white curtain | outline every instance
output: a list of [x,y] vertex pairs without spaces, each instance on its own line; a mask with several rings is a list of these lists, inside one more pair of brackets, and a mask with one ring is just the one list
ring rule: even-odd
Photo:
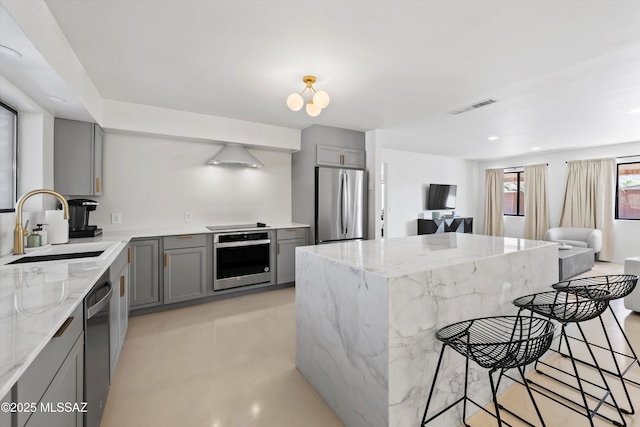
[[504,232],[503,211],[504,187],[504,169],[488,169],[486,172],[485,190],[486,195],[485,204],[485,233],[488,235],[499,236],[503,236]]
[[524,192],[525,222],[525,238],[536,240],[543,240],[545,234],[549,227],[548,189],[547,180],[547,164],[539,164],[524,167],[524,184],[525,188]]
[[568,172],[563,206],[560,221],[560,226],[567,227],[577,227],[596,228],[602,231],[603,245],[599,256],[599,260],[611,261],[613,257],[613,228],[616,160],[612,158],[580,161],[574,161],[568,162]]

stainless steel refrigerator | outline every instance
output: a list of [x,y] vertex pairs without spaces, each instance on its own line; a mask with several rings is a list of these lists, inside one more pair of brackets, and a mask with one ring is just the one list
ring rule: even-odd
[[366,238],[366,172],[362,170],[324,167],[316,167],[315,194],[315,231],[316,243],[322,243]]

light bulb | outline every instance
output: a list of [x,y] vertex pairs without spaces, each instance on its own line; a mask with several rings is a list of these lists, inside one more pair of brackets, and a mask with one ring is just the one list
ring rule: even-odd
[[316,92],[313,97],[313,103],[323,109],[329,104],[330,100],[329,96],[327,92],[322,90],[317,92]]
[[299,111],[302,107],[304,104],[304,100],[302,96],[297,93],[293,93],[287,97],[287,107],[293,111]]
[[307,103],[306,110],[306,111],[311,117],[315,117],[317,116],[321,113],[322,109],[318,106],[313,103],[313,99]]

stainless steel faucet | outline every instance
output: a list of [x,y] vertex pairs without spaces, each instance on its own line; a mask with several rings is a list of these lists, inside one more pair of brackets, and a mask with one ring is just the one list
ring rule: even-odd
[[42,194],[47,194],[55,197],[59,200],[63,207],[64,215],[64,219],[69,219],[69,207],[65,198],[60,194],[52,190],[44,189],[37,190],[34,190],[21,196],[17,203],[16,210],[16,225],[14,235],[14,255],[24,254],[24,237],[28,234],[28,230],[22,227],[21,219],[22,217],[22,208],[25,201],[33,195]]

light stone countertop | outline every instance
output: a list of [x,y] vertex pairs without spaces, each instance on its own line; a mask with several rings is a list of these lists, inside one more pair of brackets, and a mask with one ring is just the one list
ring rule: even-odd
[[5,396],[63,323],[80,304],[96,282],[106,272],[117,256],[127,245],[126,241],[117,244],[107,257],[100,259],[87,258],[72,260],[41,262],[3,266],[0,269],[0,396]]
[[[0,398],[5,396],[63,323],[80,304],[96,282],[109,267],[131,239],[186,234],[210,234],[214,232],[203,226],[187,226],[163,229],[106,232],[98,238],[75,239],[71,242],[118,241],[117,245],[105,258],[52,261],[12,265],[0,265]],[[261,227],[237,229],[245,231],[308,227],[308,225],[293,223],[277,223]]]
[[311,252],[340,263],[387,278],[403,276],[408,274],[445,267],[509,253],[556,244],[555,242],[538,241],[460,233],[434,234],[375,240],[353,241],[324,245],[308,246],[298,249]]

